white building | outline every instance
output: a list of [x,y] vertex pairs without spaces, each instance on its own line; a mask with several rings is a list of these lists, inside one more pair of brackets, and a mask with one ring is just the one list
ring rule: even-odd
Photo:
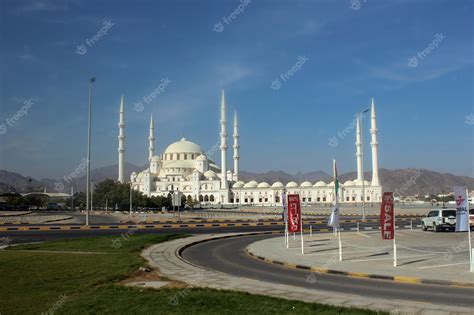
[[[246,183],[239,180],[239,139],[237,114],[234,112],[233,127],[233,171],[227,168],[227,128],[225,95],[222,91],[221,105],[220,136],[221,166],[217,165],[213,160],[208,157],[199,145],[184,138],[169,145],[161,155],[155,155],[153,116],[150,121],[149,147],[148,149],[149,167],[139,173],[133,172],[130,179],[130,183],[135,190],[139,190],[148,196],[166,196],[171,192],[178,191],[204,204],[223,205],[281,205],[281,197],[284,190],[288,193],[299,193],[303,203],[311,204],[334,202],[334,182],[328,183],[321,181],[314,183],[306,181],[299,185],[295,182],[290,182],[284,185],[280,182],[271,183],[251,181]],[[377,202],[381,200],[382,190],[378,176],[378,149],[376,119],[374,102],[372,99],[371,120],[372,176],[371,182],[363,180],[362,151],[360,120],[357,120],[356,143],[357,179],[340,184],[339,198],[341,203],[362,203],[364,189],[367,202]],[[125,128],[123,102],[123,97],[120,106],[119,131],[119,182],[123,182],[124,167],[125,137]]]

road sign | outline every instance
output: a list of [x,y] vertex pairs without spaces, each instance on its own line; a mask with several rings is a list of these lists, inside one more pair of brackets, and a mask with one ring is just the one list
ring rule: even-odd
[[395,222],[394,218],[395,214],[394,213],[394,209],[393,192],[384,192],[382,200],[381,211],[380,216],[380,220],[382,235],[382,239],[389,240],[394,239],[394,234]]
[[301,214],[300,199],[298,194],[289,194],[288,197],[288,231],[291,232],[301,232]]

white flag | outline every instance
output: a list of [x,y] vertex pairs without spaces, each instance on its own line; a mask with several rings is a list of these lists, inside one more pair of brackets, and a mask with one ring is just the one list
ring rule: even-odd
[[336,162],[337,161],[333,160],[333,171],[334,175],[335,193],[334,191],[335,199],[334,206],[330,217],[327,225],[335,228],[339,228],[339,212],[338,197],[339,183],[337,171]]
[[287,197],[286,196],[286,192],[284,191],[283,190],[282,195],[281,199],[282,197],[283,213],[283,217],[285,222],[287,222],[288,218],[287,206],[286,202]]
[[454,196],[456,208],[456,229],[455,227],[456,232],[467,231],[469,230],[469,220],[468,205],[467,188],[464,186],[454,186]]

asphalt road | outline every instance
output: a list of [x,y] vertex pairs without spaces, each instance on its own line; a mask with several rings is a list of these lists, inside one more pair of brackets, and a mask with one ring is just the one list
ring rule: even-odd
[[[103,236],[120,235],[127,232],[127,229],[103,229],[99,230],[66,230],[44,231],[35,230],[27,231],[12,231],[0,232],[0,239],[8,237],[9,244],[16,244],[30,242],[40,242],[59,239],[66,239],[88,237]],[[176,233],[203,234],[208,233],[227,233],[250,232],[277,231],[283,231],[284,228],[280,225],[275,226],[269,225],[263,226],[246,226],[224,227],[196,227],[188,228],[184,227],[176,228],[160,228],[140,229],[134,232],[134,234],[147,234]],[[317,233],[317,229],[327,229],[327,224],[312,224],[313,232]],[[380,224],[377,222],[364,223],[364,227],[368,227],[377,228]],[[341,228],[346,228],[355,227],[355,223],[341,223]],[[397,221],[397,225],[402,226],[409,225],[410,220]],[[309,224],[304,224],[305,229],[309,228]],[[38,227],[43,225],[34,225]],[[15,228],[15,225],[10,226]]]
[[192,263],[203,267],[240,277],[250,278],[273,283],[284,284],[339,293],[356,294],[368,297],[407,300],[454,306],[474,307],[474,288],[451,287],[436,285],[427,285],[400,283],[383,280],[353,278],[336,275],[314,273],[314,278],[309,271],[292,269],[277,265],[269,264],[246,255],[246,246],[261,239],[276,236],[264,235],[262,236],[246,236],[210,241],[194,245],[184,250],[182,254],[183,258]]

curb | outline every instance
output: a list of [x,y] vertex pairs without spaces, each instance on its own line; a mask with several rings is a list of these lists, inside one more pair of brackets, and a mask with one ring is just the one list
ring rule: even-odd
[[309,266],[289,263],[281,261],[269,259],[262,256],[257,255],[250,251],[247,246],[246,252],[248,255],[256,259],[264,261],[265,263],[274,264],[293,269],[299,269],[319,273],[330,274],[350,277],[355,278],[359,278],[383,280],[393,281],[399,283],[423,284],[438,285],[461,287],[474,287],[474,283],[458,282],[443,280],[427,279],[415,277],[399,276],[391,276],[358,272],[350,272],[330,269],[314,266]]

